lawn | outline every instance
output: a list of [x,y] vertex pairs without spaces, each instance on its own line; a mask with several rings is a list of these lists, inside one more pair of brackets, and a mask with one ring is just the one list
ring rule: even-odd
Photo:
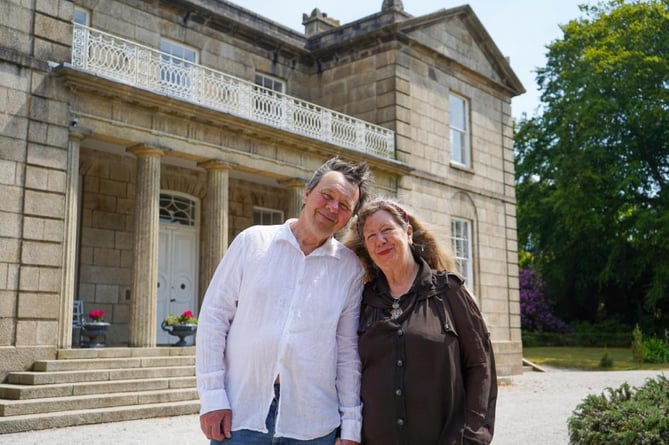
[[605,354],[613,361],[612,366],[605,369],[613,371],[628,370],[646,370],[665,369],[669,370],[669,363],[660,364],[638,363],[633,360],[631,349],[625,348],[581,347],[523,347],[523,357],[540,366],[547,366],[570,369],[593,370],[602,370],[605,368],[600,367],[600,363]]

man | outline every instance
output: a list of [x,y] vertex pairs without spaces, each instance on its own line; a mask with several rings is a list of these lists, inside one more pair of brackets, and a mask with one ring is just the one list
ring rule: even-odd
[[357,351],[357,332],[363,270],[355,255],[332,236],[344,227],[367,197],[371,175],[366,164],[355,165],[333,158],[322,165],[307,184],[299,217],[277,226],[256,226],[246,229],[234,240],[218,267],[206,293],[200,313],[196,345],[197,382],[201,403],[201,428],[212,444],[272,444],[272,437],[281,437],[281,445],[332,445],[339,427],[342,445],[354,445],[360,442],[361,416],[360,387],[360,363]]

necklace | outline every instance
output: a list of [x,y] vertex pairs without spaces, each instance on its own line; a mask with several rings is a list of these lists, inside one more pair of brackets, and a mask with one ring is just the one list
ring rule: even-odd
[[392,305],[392,308],[390,312],[390,316],[391,320],[395,320],[401,316],[403,312],[403,311],[400,307],[398,301],[394,301]]

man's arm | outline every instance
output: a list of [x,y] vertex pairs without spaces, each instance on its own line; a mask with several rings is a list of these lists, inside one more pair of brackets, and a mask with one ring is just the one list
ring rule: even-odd
[[244,250],[244,237],[242,233],[232,243],[217,268],[205,294],[198,318],[198,327],[196,336],[196,367],[197,387],[200,398],[201,410],[201,415],[211,412],[231,409],[228,399],[225,384],[225,377],[226,373],[224,361],[228,331],[236,310],[236,304],[241,283],[244,261],[242,257]]

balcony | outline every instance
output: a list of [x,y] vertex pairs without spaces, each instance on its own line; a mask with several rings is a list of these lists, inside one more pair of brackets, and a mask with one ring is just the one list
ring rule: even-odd
[[387,159],[394,159],[395,149],[393,131],[287,95],[281,94],[235,77],[173,56],[104,32],[78,24],[73,25],[72,64],[73,68],[134,87],[235,116],[295,134]]

